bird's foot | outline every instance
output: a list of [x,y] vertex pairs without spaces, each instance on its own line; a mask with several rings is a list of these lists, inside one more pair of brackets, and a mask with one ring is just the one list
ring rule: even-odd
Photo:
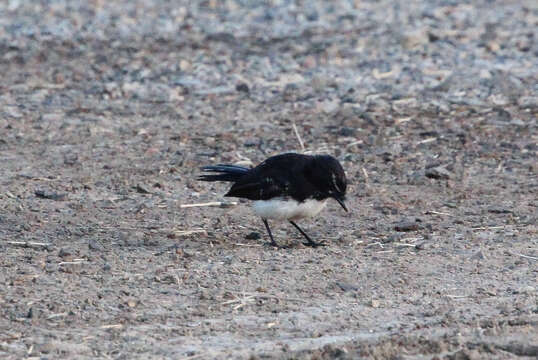
[[306,246],[314,248],[325,246],[327,246],[328,245],[324,242],[317,242],[312,241],[308,242],[304,242],[303,244]]

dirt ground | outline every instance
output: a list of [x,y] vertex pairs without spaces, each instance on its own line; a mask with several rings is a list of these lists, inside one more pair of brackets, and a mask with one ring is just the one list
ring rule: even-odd
[[[538,10],[532,1],[477,1],[470,5],[453,1],[413,1],[401,8],[390,1],[325,2],[313,1],[305,11],[288,1],[250,7],[243,2],[74,2],[9,2],[0,7],[0,229],[0,358],[7,359],[202,359],[225,358],[252,359],[505,359],[538,357],[537,115],[538,109],[536,30]],[[315,240],[327,240],[328,246],[314,249],[302,246],[300,234],[287,224],[272,224],[276,240],[289,248],[269,248],[262,221],[252,214],[246,202],[223,198],[227,184],[196,182],[200,166],[218,163],[253,165],[276,153],[302,151],[313,153],[330,152],[342,162],[349,179],[348,214],[333,201],[317,219],[300,223]],[[183,206],[224,200],[224,206]]]

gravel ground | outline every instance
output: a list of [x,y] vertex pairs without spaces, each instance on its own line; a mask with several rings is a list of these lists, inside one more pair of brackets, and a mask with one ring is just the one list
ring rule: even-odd
[[[397,359],[535,359],[538,355],[537,119],[538,107],[538,7],[535,1],[245,1],[44,1],[0,1],[0,251],[0,357],[7,359],[261,358],[314,359],[392,358]],[[222,198],[227,185],[196,182],[199,166],[216,163],[256,164],[269,156],[287,151],[334,154],[344,164],[350,182],[348,214],[332,203],[319,219],[302,223],[315,240],[327,240],[330,246],[314,249],[304,247],[293,227],[273,225],[277,241],[291,245],[285,249],[268,248],[263,225],[245,205]],[[188,204],[227,201],[223,207],[181,207]]]

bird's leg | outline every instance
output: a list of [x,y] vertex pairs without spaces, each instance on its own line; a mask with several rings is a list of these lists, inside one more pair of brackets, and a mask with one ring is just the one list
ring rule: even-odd
[[313,247],[323,246],[327,245],[322,242],[316,242],[311,239],[294,221],[290,220],[288,221],[306,238],[308,242],[302,244]]
[[277,247],[279,247],[275,240],[274,239],[272,234],[268,223],[266,219],[262,219],[264,223],[268,233],[271,241],[269,245]]

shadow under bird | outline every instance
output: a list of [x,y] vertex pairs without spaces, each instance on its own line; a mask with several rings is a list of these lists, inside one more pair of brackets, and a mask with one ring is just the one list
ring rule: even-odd
[[308,240],[304,245],[315,247],[325,244],[321,242],[314,242],[294,221],[304,218],[314,217],[323,209],[329,199],[334,199],[347,211],[345,200],[347,182],[344,170],[338,160],[328,155],[305,155],[293,153],[287,153],[268,158],[254,168],[247,168],[239,166],[222,164],[202,167],[203,171],[209,173],[199,176],[198,180],[211,182],[218,181],[233,182],[232,188],[223,196],[242,198],[253,200],[252,208],[256,214],[262,218],[273,246],[278,246],[274,239],[269,226],[268,220],[288,221]]

